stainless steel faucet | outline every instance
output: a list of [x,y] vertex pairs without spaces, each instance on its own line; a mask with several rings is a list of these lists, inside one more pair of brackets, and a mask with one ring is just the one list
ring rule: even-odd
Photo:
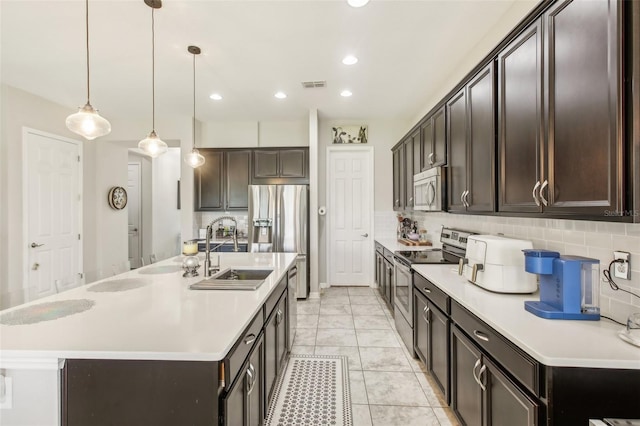
[[[234,247],[234,252],[238,252],[237,229],[237,222],[235,218],[231,216],[222,216],[217,218],[210,222],[206,229],[205,251],[204,272],[204,277],[209,277],[212,275],[212,271],[210,257],[210,246],[213,229],[213,225],[220,221],[227,220],[231,220],[234,224],[234,229],[232,235]],[[221,244],[216,247],[218,247],[223,244]]]

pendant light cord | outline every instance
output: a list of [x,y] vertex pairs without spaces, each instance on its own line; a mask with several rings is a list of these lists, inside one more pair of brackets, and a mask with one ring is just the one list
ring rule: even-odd
[[87,104],[91,103],[90,102],[90,77],[89,54],[89,23],[88,0],[85,0],[85,13],[86,35],[86,56],[87,78]]
[[155,39],[154,8],[152,8],[152,131],[155,132]]
[[193,141],[192,145],[192,149],[195,149],[195,139],[196,120],[195,116],[196,112],[196,78],[195,67],[196,55],[197,54],[193,53],[193,108],[192,129],[193,127],[192,133]]

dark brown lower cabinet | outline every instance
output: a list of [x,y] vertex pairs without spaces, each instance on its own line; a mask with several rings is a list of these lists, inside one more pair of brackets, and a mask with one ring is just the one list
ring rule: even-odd
[[288,308],[288,293],[285,292],[280,299],[267,320],[265,328],[265,407],[268,407],[271,400],[275,382],[284,365],[287,352],[287,344],[288,338],[287,334]]
[[263,350],[264,335],[262,333],[254,345],[248,358],[240,370],[229,390],[224,394],[221,401],[223,418],[222,424],[226,426],[258,426],[264,424],[264,398],[263,359],[264,355]]
[[415,337],[414,347],[419,359],[424,363],[428,371],[438,386],[440,390],[445,396],[446,401],[449,402],[449,366],[449,345],[450,323],[449,317],[436,306],[432,303],[418,291],[414,291],[415,305],[414,331]]
[[464,425],[493,426],[538,426],[540,404],[532,399],[516,385],[455,325],[452,329],[452,407],[459,419]]
[[120,425],[124,426],[155,425],[159,426],[192,425],[210,426],[218,423],[218,362],[172,361],[67,359],[62,374],[62,390],[61,425],[66,426],[81,426]]
[[481,361],[481,353],[464,335],[458,328],[454,326],[451,333],[451,351],[452,385],[451,404],[454,412],[462,424],[469,426],[482,426],[482,390],[476,381],[475,376],[477,368]]

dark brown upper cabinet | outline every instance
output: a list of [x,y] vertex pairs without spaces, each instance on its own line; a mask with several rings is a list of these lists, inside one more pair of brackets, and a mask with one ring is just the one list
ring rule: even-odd
[[396,147],[392,150],[393,166],[393,210],[400,211],[404,209],[405,198],[404,162],[404,144]]
[[447,136],[449,143],[448,166],[447,170],[448,176],[448,199],[449,211],[466,211],[466,206],[463,199],[467,189],[467,143],[466,90],[464,87],[446,103],[447,117]]
[[545,39],[544,56],[544,92],[548,100],[544,105],[546,135],[542,181],[537,196],[545,212],[560,214],[578,214],[602,216],[613,210],[622,211],[624,198],[623,168],[624,142],[622,136],[622,68],[618,42],[622,25],[619,11],[620,3],[614,0],[602,1],[560,1],[543,15]]
[[425,119],[420,127],[422,142],[422,171],[434,167],[446,165],[446,131],[445,108],[444,106]]
[[195,211],[220,210],[224,210],[224,152],[219,150],[203,149],[199,149],[200,153],[205,157],[205,164],[196,169],[194,177],[195,187]]
[[195,170],[195,211],[215,211],[248,210],[248,187],[250,179],[251,150],[231,150],[202,148],[200,152],[205,158],[205,164]]
[[486,212],[495,212],[495,111],[494,64],[492,62],[474,76],[462,90],[447,103],[448,133],[450,148],[448,173],[449,191],[449,211]]
[[276,148],[272,149],[259,149],[253,150],[253,172],[251,182],[253,184],[305,184],[309,183],[309,167],[308,148]]
[[421,151],[420,130],[417,129],[409,135],[404,144],[404,156],[405,160],[404,164],[405,196],[405,202],[404,209],[407,210],[413,209],[414,204],[413,183],[413,175],[421,171]]
[[622,211],[624,199],[623,159],[624,149],[621,120],[621,71],[618,42],[621,27],[617,1],[559,1],[520,35],[499,54],[499,156],[500,160],[499,211],[540,212],[555,216],[569,215],[604,216],[611,211]]
[[498,56],[499,172],[498,180],[499,184],[499,211],[512,212],[541,212],[540,202],[533,197],[532,192],[538,190],[541,184],[542,166],[541,160],[542,146],[542,137],[544,130],[542,115],[542,45],[541,22],[539,19],[506,47]]

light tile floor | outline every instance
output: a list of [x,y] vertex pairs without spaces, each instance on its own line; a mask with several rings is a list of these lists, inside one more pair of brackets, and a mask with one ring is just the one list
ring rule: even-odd
[[354,426],[406,426],[410,425],[431,426],[446,426],[458,424],[439,391],[432,386],[430,377],[424,373],[424,365],[418,360],[411,357],[395,329],[393,317],[376,290],[366,287],[334,287],[323,290],[322,298],[298,301],[297,329],[292,354],[345,355],[349,360],[350,383]]

